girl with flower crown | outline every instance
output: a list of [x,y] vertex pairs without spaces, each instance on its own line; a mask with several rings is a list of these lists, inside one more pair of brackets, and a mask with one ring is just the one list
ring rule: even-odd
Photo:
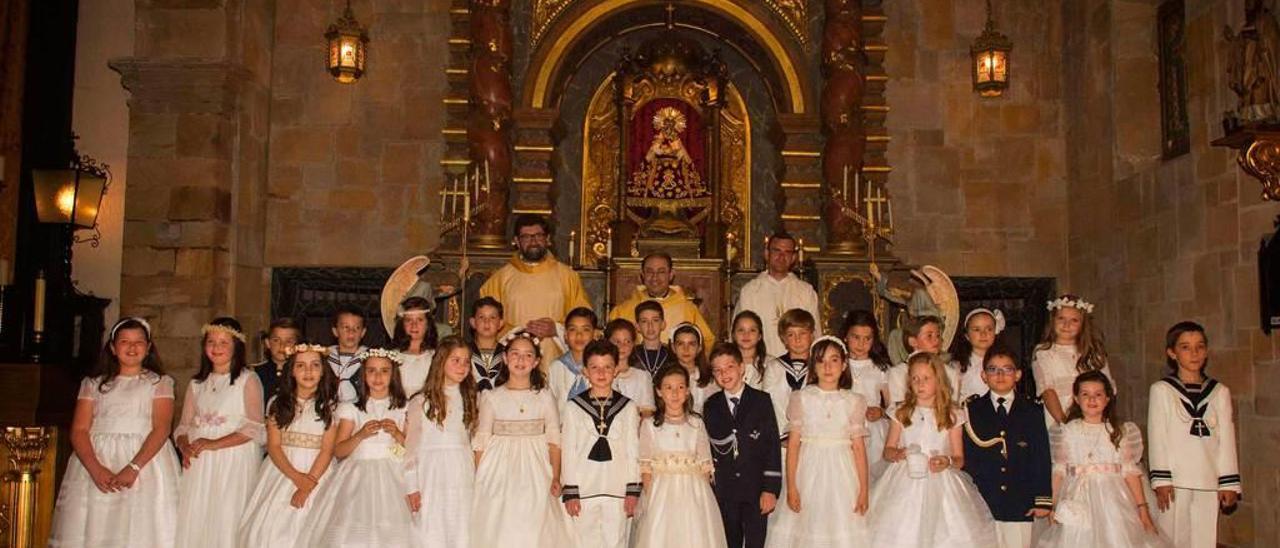
[[983,362],[985,354],[994,345],[996,338],[1005,328],[1005,319],[1002,311],[983,308],[976,308],[966,314],[963,323],[963,336],[957,338],[951,368],[956,374],[956,385],[953,389],[957,394],[957,402],[963,403],[971,396],[984,394],[989,390],[982,378]]
[[338,425],[333,418],[336,402],[337,377],[324,361],[328,350],[324,346],[304,343],[287,347],[286,374],[280,378],[277,394],[267,404],[267,458],[263,461],[257,484],[241,522],[239,536],[241,546],[290,546],[298,540],[307,515],[314,506],[313,493],[322,481],[327,482]]
[[434,320],[431,314],[432,303],[423,297],[415,296],[405,299],[400,305],[394,330],[392,345],[402,354],[403,364],[400,368],[401,381],[407,396],[411,398],[423,388],[434,357],[438,336]]
[[767,546],[779,548],[816,546],[856,548],[867,545],[869,532],[865,518],[869,497],[869,474],[866,450],[866,399],[851,390],[852,384],[845,344],[833,336],[823,336],[814,343],[810,354],[806,386],[789,397],[787,415],[790,432],[787,443],[785,471],[786,495],[785,508],[778,508],[767,536]]
[[238,320],[224,317],[216,319],[203,327],[203,351],[200,369],[190,382],[183,406],[182,417],[175,431],[176,444],[182,455],[182,466],[186,470],[181,479],[176,547],[230,547],[236,545],[239,522],[254,487],[261,458],[261,446],[265,440],[262,386],[258,377],[246,368],[245,338]]
[[1065,423],[1066,411],[1072,400],[1072,385],[1078,375],[1091,371],[1100,371],[1111,379],[1102,333],[1094,327],[1090,318],[1095,306],[1074,295],[1066,294],[1047,303],[1047,307],[1052,314],[1052,319],[1045,329],[1042,341],[1036,348],[1032,364],[1032,369],[1038,392],[1044,403],[1047,426]]
[[151,340],[151,327],[144,319],[131,317],[121,319],[112,327],[94,373],[81,382],[70,435],[73,450],[58,497],[49,546],[60,547],[137,546],[170,546],[174,543],[179,465],[168,439],[174,406],[173,379],[163,373],[159,356]]
[[458,336],[448,336],[441,340],[422,390],[409,401],[406,422],[406,480],[411,510],[416,513],[415,534],[423,548],[465,548],[470,545],[469,524],[474,478],[474,459],[470,445],[470,437],[477,421],[477,382],[473,375],[470,346]]
[[336,414],[338,422],[334,454],[343,460],[329,481],[316,495],[315,505],[307,518],[297,547],[366,546],[395,547],[416,546],[403,461],[405,457],[404,434],[407,401],[399,373],[401,355],[393,350],[376,348],[364,351],[354,359],[361,362],[363,379],[354,402],[339,404]]
[[479,413],[472,445],[477,466],[471,515],[471,546],[482,547],[512,546],[550,548],[576,545],[569,516],[560,503],[560,434],[559,405],[539,367],[541,358],[538,339],[518,327],[508,334],[503,344],[506,350],[503,364],[496,379],[496,388],[482,392],[479,402]]

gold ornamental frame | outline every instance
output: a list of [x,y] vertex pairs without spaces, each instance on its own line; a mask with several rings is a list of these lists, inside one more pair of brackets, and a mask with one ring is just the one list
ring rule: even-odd
[[[622,142],[615,98],[615,73],[611,73],[598,86],[593,94],[583,123],[582,188],[580,203],[579,233],[583,235],[576,243],[576,252],[585,264],[596,264],[608,257],[609,228],[621,212],[617,203],[619,179],[618,150]],[[721,133],[719,158],[723,182],[717,206],[727,231],[734,235],[732,242],[735,256],[741,259],[741,264],[751,265],[754,252],[751,231],[751,136],[749,115],[743,98],[731,82],[725,85],[725,108],[718,109]],[[651,87],[643,91],[644,96],[636,102],[637,108],[649,100],[670,95],[658,95],[658,90]],[[628,256],[635,250],[614,250],[615,256]]]

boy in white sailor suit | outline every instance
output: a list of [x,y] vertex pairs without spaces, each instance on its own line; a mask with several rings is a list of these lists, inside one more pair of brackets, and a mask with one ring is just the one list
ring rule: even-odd
[[734,343],[720,343],[714,346],[710,354],[713,375],[721,390],[710,396],[703,406],[704,423],[710,439],[714,470],[713,490],[720,510],[728,546],[732,548],[761,548],[765,545],[768,514],[774,511],[782,484],[781,453],[777,421],[769,394],[746,385],[744,381],[745,372],[740,351]]
[[1030,548],[1032,544],[1033,519],[1048,516],[1053,507],[1050,447],[1042,406],[1029,398],[1014,393],[1022,373],[1009,349],[997,345],[988,350],[982,362],[981,377],[989,389],[986,393],[970,397],[965,405],[967,416],[964,435],[964,471],[970,475],[995,519],[998,548]]
[[1231,398],[1229,388],[1204,374],[1207,364],[1207,340],[1203,327],[1193,322],[1181,322],[1171,327],[1166,336],[1167,375],[1152,385],[1149,394],[1148,430],[1150,478],[1157,497],[1156,521],[1161,530],[1180,548],[1215,548],[1217,535],[1216,516],[1219,510],[1233,512],[1241,490]]
[[578,547],[625,548],[628,544],[630,518],[634,515],[641,490],[641,479],[639,465],[639,430],[640,418],[637,407],[632,401],[612,389],[618,355],[617,347],[607,341],[592,341],[583,351],[583,372],[590,386],[588,390],[572,397],[567,404],[562,419],[562,498],[567,512],[572,518]]

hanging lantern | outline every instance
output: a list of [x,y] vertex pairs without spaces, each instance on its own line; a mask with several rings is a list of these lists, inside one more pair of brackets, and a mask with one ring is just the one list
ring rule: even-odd
[[110,168],[86,155],[80,155],[73,151],[73,158],[65,168],[45,169],[36,169],[32,171],[37,219],[43,223],[70,225],[76,229],[94,229],[94,235],[86,239],[76,238],[75,242],[88,241],[97,248],[97,220],[102,200],[110,183]]
[[982,97],[1000,97],[1009,86],[1009,72],[1008,55],[1012,48],[1012,44],[1008,37],[997,31],[992,17],[991,2],[986,0],[987,17],[984,31],[975,41],[971,47],[973,82],[974,89]]
[[336,22],[330,25],[325,35],[328,45],[328,53],[327,68],[331,75],[340,83],[353,83],[361,77],[365,71],[369,38],[366,30],[355,18],[348,0],[344,13]]

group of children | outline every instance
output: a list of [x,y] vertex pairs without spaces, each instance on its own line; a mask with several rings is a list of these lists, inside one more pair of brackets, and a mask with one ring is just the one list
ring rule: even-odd
[[[1089,319],[1093,305],[1069,294],[1049,302],[1052,320],[1031,364],[1038,395],[1018,392],[1024,369],[998,339],[1005,322],[999,310],[977,309],[965,316],[953,355],[943,354],[940,318],[912,318],[902,325],[908,359],[893,365],[874,314],[860,310],[849,312],[837,336],[816,337],[816,319],[799,308],[782,313],[778,326],[765,326],[751,310],[736,314],[725,342],[710,341],[691,323],[667,331],[662,304],[646,300],[635,307],[636,324],[618,318],[599,328],[594,311],[574,308],[564,320],[563,356],[544,364],[540,340],[519,327],[501,335],[503,304],[488,298],[475,302],[470,320],[472,340],[436,336],[427,300],[411,298],[401,304],[391,349],[363,347],[364,321],[358,310],[343,310],[334,318],[332,348],[303,342],[294,323],[275,322],[268,333],[273,366],[247,367],[245,336],[234,318],[217,318],[204,327],[200,369],[187,388],[177,427],[172,430],[174,382],[164,374],[147,320],[127,317],[113,325],[96,373],[82,382],[71,435],[74,454],[57,500],[51,546],[312,546],[921,547],[1215,546],[1216,528],[1208,516],[1233,509],[1240,493],[1230,395],[1225,386],[1206,376],[1207,338],[1198,324],[1179,322],[1167,334],[1167,375],[1151,387],[1147,453],[1138,426],[1120,420],[1105,350]],[[774,328],[788,350],[783,356],[768,356],[762,336]]]

